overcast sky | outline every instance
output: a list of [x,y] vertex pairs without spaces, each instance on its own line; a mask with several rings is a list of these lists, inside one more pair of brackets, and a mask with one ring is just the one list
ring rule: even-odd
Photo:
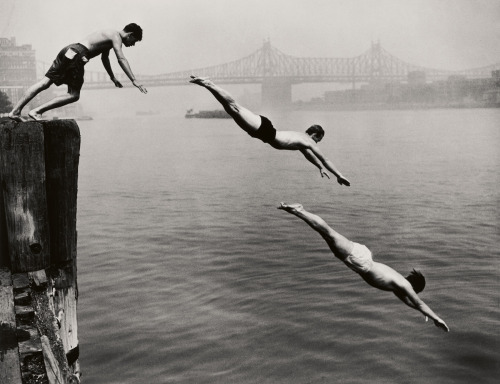
[[[0,0],[0,37],[16,36],[18,44],[31,44],[36,51],[38,60],[50,63],[61,48],[70,43],[76,42],[92,31],[103,28],[122,29],[128,22],[137,22],[144,30],[144,40],[131,48],[126,48],[124,52],[136,74],[156,74],[202,67],[232,61],[248,55],[261,47],[264,39],[270,38],[272,45],[284,53],[299,57],[355,57],[369,48],[372,41],[379,41],[387,51],[409,63],[434,68],[456,70],[484,66],[500,62],[500,0],[83,0]],[[93,60],[90,70],[102,69],[99,60]]]

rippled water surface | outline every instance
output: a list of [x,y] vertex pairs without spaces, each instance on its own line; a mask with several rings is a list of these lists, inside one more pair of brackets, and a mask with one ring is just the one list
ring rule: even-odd
[[[79,122],[82,136],[78,204],[79,336],[84,383],[493,383],[499,372],[499,186],[500,113],[499,109],[451,110],[274,113],[268,115],[279,129],[302,130],[314,122],[325,126],[326,135],[320,147],[352,183],[351,188],[341,187],[333,180],[322,179],[318,171],[297,152],[277,151],[245,134],[230,120],[185,119],[179,111],[139,117],[131,113]],[[300,220],[276,208],[280,201],[299,202],[350,239],[366,244],[377,259],[404,273],[418,267],[428,279],[422,298],[452,329],[447,335],[387,292],[374,290],[332,256],[323,239]]]

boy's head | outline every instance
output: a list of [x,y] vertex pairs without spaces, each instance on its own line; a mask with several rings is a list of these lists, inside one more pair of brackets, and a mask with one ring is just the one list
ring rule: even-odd
[[422,292],[424,288],[426,283],[425,278],[420,272],[413,269],[413,271],[405,278],[409,281],[413,288],[416,293]]
[[126,36],[123,40],[123,42],[127,47],[135,45],[135,42],[143,40],[142,39],[143,32],[141,27],[134,23],[129,23],[131,24],[126,25],[123,30],[127,35]]
[[320,125],[312,125],[306,130],[306,134],[307,134],[316,142],[317,142],[321,141],[324,136],[325,133],[323,129]]

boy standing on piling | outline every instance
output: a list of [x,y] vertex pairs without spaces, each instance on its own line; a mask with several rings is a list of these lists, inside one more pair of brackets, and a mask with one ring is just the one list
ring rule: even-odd
[[8,115],[11,119],[19,122],[26,121],[21,116],[21,112],[25,105],[39,93],[47,89],[53,84],[59,85],[67,83],[68,89],[67,94],[61,95],[30,111],[27,115],[35,120],[42,120],[42,114],[46,111],[78,101],[84,80],[84,66],[88,61],[96,56],[100,55],[103,65],[116,87],[123,88],[122,84],[114,76],[109,59],[109,51],[113,49],[119,64],[132,83],[136,87],[143,93],[147,93],[146,88],[138,83],[122,50],[122,45],[129,47],[142,40],[142,28],[134,23],[130,23],[121,31],[108,29],[95,32],[86,37],[78,43],[69,45],[61,50],[42,80],[30,87]]

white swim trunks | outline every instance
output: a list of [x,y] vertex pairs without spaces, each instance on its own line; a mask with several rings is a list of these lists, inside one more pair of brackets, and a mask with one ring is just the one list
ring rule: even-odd
[[343,261],[349,268],[358,273],[366,273],[372,268],[373,264],[372,254],[370,250],[364,245],[357,243],[353,242],[354,245],[350,255]]

